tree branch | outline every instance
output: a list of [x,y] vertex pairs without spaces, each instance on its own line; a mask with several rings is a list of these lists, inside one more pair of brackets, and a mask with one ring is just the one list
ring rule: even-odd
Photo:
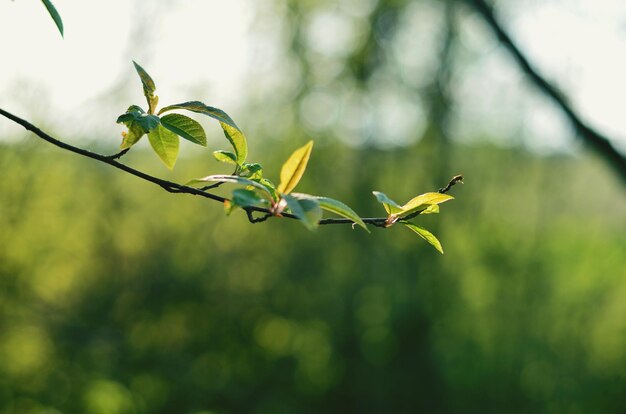
[[[217,195],[206,192],[205,189],[199,189],[176,183],[152,176],[116,161],[116,159],[124,155],[126,150],[114,155],[103,155],[68,144],[53,137],[47,134],[29,122],[0,108],[0,115],[1,115],[22,126],[36,135],[40,138],[60,148],[104,163],[159,186],[169,193],[186,194],[191,194],[203,197],[223,203],[229,199]],[[258,207],[246,207],[245,210],[250,223],[260,223],[274,216],[269,209]],[[385,227],[386,217],[369,217],[361,219],[366,223],[377,227]],[[320,220],[319,224],[355,224],[352,220],[340,218],[329,218]],[[281,213],[281,217],[298,220],[298,218],[292,214],[286,213]],[[264,214],[256,218],[251,214],[255,212]]]
[[[205,191],[204,189],[198,189],[165,180],[152,176],[116,161],[116,159],[123,156],[126,150],[112,156],[106,156],[71,145],[57,139],[49,135],[27,121],[12,114],[0,108],[0,115],[5,117],[22,126],[27,130],[32,132],[40,138],[54,145],[63,149],[107,164],[137,177],[155,184],[167,191],[171,193],[177,193],[197,195],[206,198],[223,203],[229,199]],[[269,209],[249,206],[244,209],[250,222],[257,223],[265,221],[274,216]],[[329,218],[320,220],[319,225],[350,224],[355,224],[352,220],[340,218]],[[386,217],[375,217],[373,218],[362,218],[363,222],[370,224],[376,227],[385,227]],[[298,219],[295,215],[283,212],[280,216],[292,219]],[[263,215],[257,218],[253,217],[253,212],[263,213]]]
[[481,16],[497,37],[503,46],[507,49],[523,72],[529,77],[532,82],[541,92],[552,100],[564,113],[583,140],[599,153],[616,172],[626,185],[626,157],[617,150],[611,143],[610,139],[595,130],[585,123],[572,107],[568,103],[563,93],[541,76],[513,41],[497,19],[491,6],[483,0],[463,0]]

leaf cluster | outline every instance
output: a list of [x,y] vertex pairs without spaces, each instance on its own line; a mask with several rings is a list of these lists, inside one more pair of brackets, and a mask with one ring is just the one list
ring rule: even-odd
[[[118,117],[117,122],[125,125],[128,129],[123,134],[121,149],[128,150],[146,134],[156,154],[170,170],[174,167],[179,151],[179,139],[183,138],[197,145],[207,146],[206,134],[200,123],[185,115],[170,111],[179,110],[188,111],[204,115],[218,121],[232,150],[217,150],[212,153],[217,161],[232,165],[235,169],[232,174],[211,175],[189,181],[185,186],[193,186],[205,191],[226,183],[238,185],[232,192],[231,198],[224,201],[225,212],[229,215],[237,209],[244,209],[252,222],[252,211],[260,211],[266,213],[266,218],[287,216],[298,219],[308,230],[316,230],[323,220],[323,210],[338,215],[369,232],[365,221],[351,208],[343,202],[323,196],[294,192],[305,172],[315,143],[311,141],[294,151],[281,167],[278,185],[264,176],[264,170],[260,163],[247,163],[248,147],[245,135],[229,115],[222,110],[197,101],[190,101],[166,106],[157,111],[158,100],[155,83],[148,73],[137,63],[133,62],[142,84],[147,104],[147,111],[137,105],[131,105],[126,112]],[[389,227],[399,222],[413,231],[443,254],[442,246],[435,236],[427,230],[409,221],[418,215],[438,213],[440,204],[454,198],[442,192],[430,192],[415,197],[403,205],[398,204],[382,192],[373,191],[375,196],[387,212],[387,218],[371,219],[373,223]]]

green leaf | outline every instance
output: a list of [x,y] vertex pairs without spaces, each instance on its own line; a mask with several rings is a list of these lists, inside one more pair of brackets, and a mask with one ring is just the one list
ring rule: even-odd
[[449,195],[436,192],[430,192],[418,196],[412,199],[401,207],[401,215],[404,216],[408,215],[421,209],[425,209],[428,205],[437,205],[444,202],[455,198]]
[[308,198],[304,199],[299,199],[284,193],[283,198],[286,202],[289,209],[305,226],[308,229],[312,231],[316,230],[322,217],[322,211],[320,207],[320,204],[317,200]]
[[158,117],[153,115],[147,115],[140,107],[133,105],[128,108],[126,113],[119,116],[116,122],[125,124],[128,128],[128,132],[124,136],[124,138],[120,147],[123,149],[129,148],[141,139],[144,134],[148,133],[158,127],[160,121]]
[[254,191],[246,189],[237,189],[233,191],[233,195],[231,200],[226,200],[224,204],[224,209],[226,214],[229,215],[237,208],[253,207],[258,206],[266,206],[268,203],[268,201],[258,196]]
[[237,164],[236,160],[236,156],[233,152],[227,151],[219,150],[213,152],[213,156],[219,161],[228,163],[236,165]]
[[146,133],[144,129],[135,122],[132,121],[127,124],[128,129],[128,133],[123,133],[123,139],[119,149],[126,149],[131,147],[139,141]]
[[244,163],[241,167],[241,171],[240,175],[243,176],[248,177],[254,180],[260,180],[263,175],[263,169],[261,165],[257,163]]
[[124,123],[131,120],[136,120],[140,116],[145,113],[142,108],[136,105],[131,105],[124,114],[123,114],[119,116],[118,117],[116,121],[118,123]]
[[164,127],[184,138],[198,145],[206,146],[206,135],[204,130],[200,124],[193,119],[181,114],[168,114],[160,118],[161,122]]
[[290,193],[296,186],[305,172],[307,165],[313,146],[313,141],[309,141],[306,145],[296,150],[282,166],[280,174],[280,183],[277,189],[278,192],[285,194]]
[[384,207],[388,214],[397,214],[402,212],[402,208],[396,202],[391,199],[385,194],[377,191],[373,191],[373,193],[379,202],[383,204]]
[[196,185],[208,182],[220,182],[240,184],[253,187],[256,189],[260,190],[271,197],[273,196],[266,186],[258,182],[245,178],[237,176],[229,175],[212,175],[201,178],[192,180],[184,184],[188,186]]
[[299,199],[313,199],[317,200],[321,208],[349,219],[363,228],[368,232],[370,231],[357,213],[345,204],[337,200],[331,198],[320,196],[316,196],[299,193],[292,193],[291,195]]
[[254,181],[256,181],[263,185],[271,195],[273,200],[276,201],[280,198],[276,190],[276,187],[274,183],[268,179],[264,178],[259,178],[261,179],[254,179]]
[[232,203],[238,206],[243,207],[260,206],[267,205],[267,200],[264,199],[258,196],[258,194],[251,190],[245,189],[235,189],[233,192]]
[[142,114],[136,118],[136,122],[148,133],[154,130],[160,125],[160,121],[158,117],[154,115]]
[[219,122],[222,128],[225,136],[232,146],[235,151],[237,164],[242,165],[245,161],[248,152],[247,143],[246,139],[244,135],[239,129],[232,126],[224,122]]
[[163,162],[169,169],[173,169],[175,163],[179,152],[179,139],[177,135],[160,125],[158,127],[147,134],[151,145],[154,150]]
[[438,239],[431,233],[427,230],[410,222],[402,221],[401,223],[416,233],[434,247],[438,251],[442,254],[444,253],[442,246]]
[[136,70],[141,80],[143,87],[144,95],[148,103],[149,108],[148,113],[153,114],[156,109],[158,102],[158,97],[154,93],[156,89],[155,83],[149,75],[140,65],[133,61]]
[[427,208],[420,212],[421,215],[430,214],[438,214],[440,211],[440,209],[438,205],[434,204],[433,205],[429,205]]
[[203,103],[199,101],[191,101],[167,106],[161,109],[158,113],[159,115],[165,112],[177,109],[182,109],[206,115],[239,130],[239,129],[232,119],[225,112],[220,109],[208,106]]
[[159,115],[165,112],[177,109],[182,109],[206,115],[219,121],[226,137],[234,148],[237,164],[242,165],[246,159],[248,151],[246,138],[241,130],[235,123],[230,116],[220,109],[208,106],[199,101],[191,101],[172,105],[163,108],[159,111]]
[[61,18],[58,12],[55,7],[50,0],[42,0],[42,1],[46,8],[56,25],[63,38],[64,36],[64,32],[63,23]]
[[141,114],[145,114],[145,111],[140,106],[136,105],[131,105],[127,110],[127,112],[137,112]]

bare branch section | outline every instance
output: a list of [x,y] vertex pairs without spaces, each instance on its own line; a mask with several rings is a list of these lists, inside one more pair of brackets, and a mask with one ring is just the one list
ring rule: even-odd
[[[157,185],[171,193],[191,194],[207,198],[222,203],[229,199],[207,192],[206,189],[218,186],[210,186],[203,189],[198,189],[158,178],[145,173],[116,161],[128,151],[126,150],[120,152],[120,153],[108,156],[93,152],[68,144],[49,135],[27,121],[8,112],[0,108],[0,115],[5,117],[22,126],[27,130],[32,132],[40,138],[56,146],[68,151],[102,162],[139,178]],[[250,222],[255,223],[263,222],[274,216],[269,209],[257,207],[245,207],[245,211]],[[353,220],[338,218],[328,218],[320,221],[319,225],[344,224],[354,224]],[[384,228],[387,217],[376,217],[374,218],[362,218],[363,222],[378,227]],[[281,217],[297,220],[297,217],[291,214],[282,212]],[[252,216],[254,212],[263,214],[257,217]]]
[[617,150],[611,143],[610,139],[588,126],[570,105],[563,93],[545,79],[533,66],[517,46],[498,20],[491,6],[483,0],[464,0],[472,9],[478,13],[491,29],[504,47],[508,50],[521,69],[530,79],[540,92],[547,96],[561,109],[583,140],[599,153],[606,162],[613,168],[626,185],[626,157]]

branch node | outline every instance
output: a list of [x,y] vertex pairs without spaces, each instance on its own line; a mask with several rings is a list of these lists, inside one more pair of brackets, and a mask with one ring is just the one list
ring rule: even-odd
[[131,148],[126,148],[116,154],[105,156],[106,159],[111,160],[116,160],[120,158],[127,153],[130,149]]

